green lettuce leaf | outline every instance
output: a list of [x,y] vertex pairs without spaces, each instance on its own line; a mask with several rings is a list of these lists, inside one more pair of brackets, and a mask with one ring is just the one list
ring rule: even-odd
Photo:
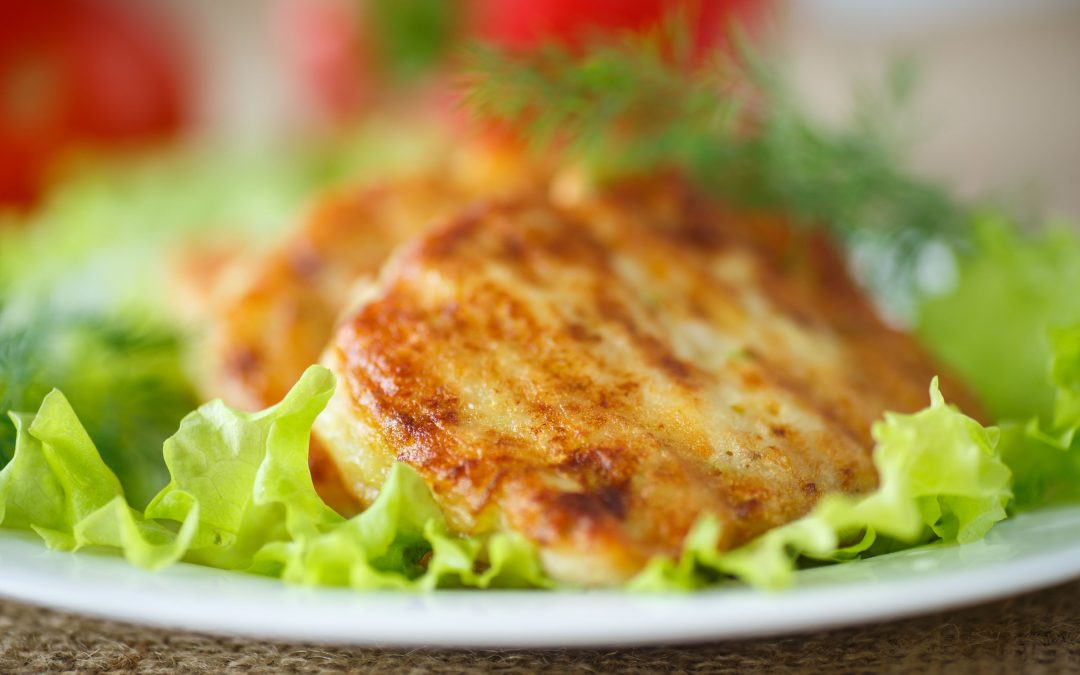
[[996,420],[1024,420],[1034,415],[1050,421],[1056,390],[1046,366],[1052,353],[1046,330],[1080,321],[1080,237],[1065,228],[1051,228],[1038,235],[1025,235],[1002,217],[986,214],[976,225],[972,249],[960,257],[956,285],[943,294],[925,299],[919,306],[915,329],[924,344],[974,388]]
[[[396,464],[389,473],[378,499],[361,514],[346,520],[325,506],[315,492],[307,465],[310,426],[333,392],[334,378],[325,368],[311,367],[281,403],[260,413],[242,413],[214,401],[187,416],[163,452],[172,479],[141,514],[127,504],[120,483],[104,464],[67,401],[59,392],[50,393],[36,415],[12,415],[19,435],[14,459],[0,473],[0,527],[34,530],[50,547],[69,550],[90,546],[113,548],[141,567],[155,570],[178,560],[275,577],[297,584],[375,589],[426,590],[441,587],[549,587],[534,548],[521,536],[507,533],[467,539],[453,535],[424,481],[408,465]],[[1010,496],[1011,473],[999,454],[999,430],[985,427],[945,403],[934,381],[930,389],[930,406],[911,415],[889,413],[873,429],[880,488],[865,496],[826,495],[809,514],[730,552],[717,551],[721,522],[704,516],[688,536],[679,560],[655,559],[628,586],[634,590],[692,589],[730,576],[767,589],[789,585],[800,560],[842,561],[927,542],[964,543],[978,539],[1005,516]],[[1054,337],[1060,353],[1054,373],[1076,393],[1080,329]],[[1062,415],[1073,421],[1071,398],[1061,405]]]
[[178,533],[147,520],[128,506],[117,478],[101,459],[64,396],[56,390],[47,396],[36,416],[12,414],[18,433],[15,457],[0,473],[0,525],[9,528],[34,530],[52,549],[71,550],[94,544],[121,548],[132,563],[151,569],[161,567],[178,559],[194,530],[194,520],[184,523]]
[[1067,328],[1051,329],[1047,337],[1053,353],[1049,375],[1056,387],[1053,417],[1048,423],[1033,417],[1025,423],[1011,423],[1003,425],[1003,456],[1013,469],[1015,498],[1011,508],[1016,512],[1047,505],[1080,502],[1080,378],[1080,323]]
[[34,530],[51,549],[74,550],[91,546],[115,549],[137,566],[155,570],[180,560],[226,569],[275,576],[294,583],[349,586],[359,589],[429,589],[441,586],[546,586],[533,546],[520,536],[500,534],[489,537],[460,538],[450,533],[441,511],[421,478],[403,463],[393,467],[377,501],[361,514],[347,521],[326,506],[315,492],[307,464],[310,427],[334,390],[334,376],[324,368],[311,367],[281,403],[260,413],[243,413],[212,401],[189,415],[163,449],[171,480],[142,513],[129,506],[119,481],[103,461],[69,403],[58,390],[47,395],[36,415],[12,414],[18,435],[14,457],[0,473],[0,528]]
[[977,223],[972,248],[960,257],[956,284],[946,292],[921,303],[916,329],[925,344],[971,384],[1000,423],[1002,456],[1013,471],[1015,498],[1009,508],[1015,512],[1052,504],[1080,502],[1080,445],[1077,432],[1080,422],[1080,312],[1080,236],[1064,227],[1050,228],[1035,236],[1022,232],[1001,216],[987,214]]
[[911,415],[889,413],[872,429],[875,440],[874,460],[880,483],[878,490],[860,498],[835,494],[825,496],[808,515],[770,531],[742,547],[725,553],[716,551],[721,526],[713,517],[700,520],[687,538],[680,560],[656,559],[630,583],[633,588],[645,590],[689,589],[698,587],[722,575],[730,575],[759,587],[776,588],[791,584],[799,556],[820,560],[842,560],[933,540],[949,543],[966,543],[979,539],[997,522],[1007,517],[1005,509],[1010,497],[1010,471],[997,452],[998,429],[984,427],[944,401],[935,380],[930,387],[931,406]]

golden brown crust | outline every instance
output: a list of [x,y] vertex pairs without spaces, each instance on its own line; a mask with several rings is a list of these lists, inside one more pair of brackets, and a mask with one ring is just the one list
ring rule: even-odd
[[[805,513],[823,492],[865,492],[877,483],[870,457],[870,425],[886,410],[910,411],[924,406],[934,366],[909,338],[884,326],[844,273],[839,257],[821,239],[794,230],[772,217],[735,215],[697,199],[675,181],[655,181],[622,189],[564,210],[537,198],[468,211],[411,244],[384,274],[372,297],[343,322],[326,358],[340,377],[339,392],[316,427],[355,495],[372,495],[392,460],[407,462],[425,477],[454,527],[470,533],[511,527],[539,544],[547,569],[558,578],[585,583],[614,583],[626,578],[656,553],[674,554],[699,514],[712,512],[724,523],[721,546],[732,546]],[[362,465],[349,462],[359,453],[369,457]]]
[[[431,168],[413,177],[324,194],[286,240],[258,259],[234,261],[227,273],[208,274],[207,266],[219,256],[188,258],[188,287],[210,311],[203,386],[207,398],[221,397],[234,406],[254,410],[279,402],[308,366],[316,362],[331,337],[337,317],[348,304],[357,278],[373,277],[398,246],[480,194],[522,189],[541,179],[535,167],[522,165],[517,154],[502,146],[472,142],[447,157],[433,158]],[[321,495],[334,507],[348,514],[359,507],[342,486],[334,464],[315,441],[311,451],[311,468]]]
[[257,263],[238,287],[218,304],[212,330],[210,353],[216,364],[210,370],[216,379],[209,387],[237,406],[259,408],[280,400],[307,366],[318,360],[354,281],[362,275],[375,273],[397,245],[423,229],[447,204],[456,203],[456,197],[443,194],[437,181],[418,181],[346,191],[324,197],[290,238]]

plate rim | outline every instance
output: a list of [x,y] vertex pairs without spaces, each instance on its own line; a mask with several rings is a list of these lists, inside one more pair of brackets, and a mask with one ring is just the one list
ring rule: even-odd
[[[0,535],[0,561],[5,552],[46,564],[9,566],[0,577],[0,596],[21,602],[122,622],[172,630],[288,642],[378,647],[496,648],[501,649],[615,647],[694,643],[768,637],[899,619],[987,602],[1080,578],[1080,542],[1053,551],[1037,552],[962,568],[897,579],[829,582],[772,593],[736,586],[693,593],[639,594],[622,591],[506,591],[446,590],[427,595],[395,592],[358,593],[347,589],[306,588],[284,585],[279,581],[180,563],[164,572],[150,573],[133,568],[121,558],[48,551],[31,537]],[[122,579],[118,584],[96,587],[77,577],[82,566]],[[205,589],[221,584],[223,597],[209,603],[183,595],[189,586]],[[576,618],[559,625],[520,620],[523,615],[552,619],[572,609]],[[274,610],[289,611],[301,622],[289,623],[273,617]],[[158,599],[171,603],[168,612],[158,611]],[[325,620],[329,611],[342,620],[338,623]],[[57,576],[52,568],[68,568],[68,574]],[[643,621],[633,619],[642,610],[650,616]]]

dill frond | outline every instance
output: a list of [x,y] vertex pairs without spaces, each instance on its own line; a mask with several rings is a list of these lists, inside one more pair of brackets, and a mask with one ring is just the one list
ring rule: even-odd
[[[192,388],[183,371],[179,336],[169,329],[131,317],[67,312],[51,306],[47,301],[35,306],[28,315],[21,311],[16,317],[0,308],[0,411],[35,412],[48,391],[59,388],[74,406],[107,464],[115,471],[132,503],[145,504],[167,477],[161,454],[162,441],[175,432],[182,417],[198,404]],[[0,418],[0,466],[6,463],[13,454],[15,442],[14,425],[6,417]]]
[[508,125],[533,146],[558,153],[590,170],[598,179],[672,168],[690,177],[707,192],[735,205],[783,211],[802,226],[823,228],[849,247],[863,246],[889,258],[866,266],[864,280],[883,297],[911,286],[921,252],[932,243],[962,246],[967,236],[968,214],[942,188],[905,170],[902,148],[889,124],[911,83],[911,68],[896,70],[891,95],[884,101],[864,97],[850,124],[842,128],[826,127],[801,107],[780,67],[736,37],[734,49],[697,64],[678,45],[686,43],[686,25],[671,21],[658,31],[640,37],[599,38],[587,49],[579,51],[552,45],[531,53],[513,53],[482,45],[473,46],[465,58],[464,97],[467,106],[479,121]]

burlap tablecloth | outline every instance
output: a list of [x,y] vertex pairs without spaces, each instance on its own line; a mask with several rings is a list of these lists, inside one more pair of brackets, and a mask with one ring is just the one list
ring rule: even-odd
[[657,672],[903,672],[1080,672],[1080,580],[1062,586],[1000,602],[903,621],[780,638],[726,642],[692,646],[639,649],[559,650],[437,650],[341,648],[229,638],[153,629],[60,613],[0,600],[0,672],[40,672],[44,671],[217,672],[228,670],[299,673],[354,671],[377,672]]

